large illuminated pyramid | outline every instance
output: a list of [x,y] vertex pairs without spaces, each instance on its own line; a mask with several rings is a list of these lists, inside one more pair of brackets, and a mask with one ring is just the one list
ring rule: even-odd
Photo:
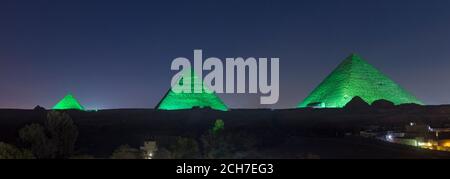
[[73,95],[69,93],[68,95],[67,95],[52,108],[54,110],[85,110],[83,106],[81,106],[79,102],[77,101]]
[[[182,88],[185,81],[188,86],[190,82],[192,89],[188,92],[182,92],[176,93],[173,88],[170,89],[156,107],[156,109],[165,110],[177,110],[197,108],[210,108],[216,110],[226,111],[229,109],[216,94],[203,85],[203,81],[195,75],[194,70],[186,70],[186,72],[178,81],[176,88]],[[198,89],[202,89],[201,93],[194,93],[194,88]]]
[[410,94],[388,77],[373,67],[360,57],[354,54],[352,54],[339,65],[315,90],[302,102],[297,106],[301,108],[307,107],[326,108],[339,108],[343,107],[354,97],[358,96],[371,105],[376,100],[384,99],[392,102],[397,105],[409,103],[422,104],[417,98]]

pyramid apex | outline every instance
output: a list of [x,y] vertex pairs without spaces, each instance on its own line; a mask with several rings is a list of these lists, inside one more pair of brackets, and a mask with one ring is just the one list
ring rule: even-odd
[[68,93],[68,94],[52,108],[55,110],[68,110],[72,109],[79,110],[84,110],[84,107],[80,105],[80,104],[76,98],[71,94],[73,93]]
[[355,52],[353,52],[349,54],[351,55],[349,56],[354,56],[359,57],[359,54]]
[[362,59],[361,56],[356,53],[352,53],[346,58],[349,59],[353,59],[351,60],[358,59]]
[[351,53],[348,57],[343,60],[342,64],[347,64],[362,63],[360,62],[364,63],[366,63],[368,62],[361,57],[361,56],[356,53]]

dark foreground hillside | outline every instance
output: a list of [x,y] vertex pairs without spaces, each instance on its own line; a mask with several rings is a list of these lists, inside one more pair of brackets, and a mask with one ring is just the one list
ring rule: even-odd
[[[145,140],[162,140],[177,136],[189,137],[197,139],[209,130],[217,119],[224,120],[225,130],[250,138],[247,142],[255,142],[253,151],[245,155],[249,158],[312,158],[316,157],[325,158],[450,158],[450,153],[430,151],[378,141],[371,139],[364,139],[350,134],[358,134],[360,130],[374,125],[389,129],[399,128],[411,122],[428,124],[432,126],[447,127],[450,123],[450,106],[410,106],[406,105],[393,108],[347,109],[303,109],[281,110],[233,110],[226,112],[199,109],[176,111],[159,111],[151,109],[131,109],[105,110],[92,112],[74,111],[67,111],[78,127],[79,135],[76,149],[81,153],[102,157],[108,157],[118,146],[126,144],[136,148],[142,145]],[[17,143],[18,130],[25,125],[36,122],[41,123],[45,120],[48,111],[3,109],[0,113],[0,141],[11,143]]]

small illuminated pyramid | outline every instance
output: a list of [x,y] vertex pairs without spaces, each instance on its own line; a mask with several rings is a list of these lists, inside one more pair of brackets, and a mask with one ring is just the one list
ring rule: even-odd
[[77,99],[71,94],[70,93],[67,95],[52,108],[54,110],[85,110],[83,106],[81,106]]
[[[156,107],[156,109],[163,110],[177,110],[197,108],[210,108],[215,110],[226,111],[229,109],[218,96],[213,92],[203,85],[203,81],[194,73],[194,70],[186,70],[185,74],[179,79],[177,84],[176,84],[175,88],[182,88],[183,84],[187,81],[186,85],[191,84],[191,90],[188,92],[176,92],[171,88],[166,94]],[[195,93],[194,88],[198,89],[202,89],[201,93]]]
[[302,102],[296,107],[303,108],[307,107],[326,108],[342,108],[352,99],[357,96],[361,97],[365,101],[369,104],[382,99],[390,101],[397,105],[410,103],[419,104],[424,104],[388,77],[357,55],[353,54],[347,58]]

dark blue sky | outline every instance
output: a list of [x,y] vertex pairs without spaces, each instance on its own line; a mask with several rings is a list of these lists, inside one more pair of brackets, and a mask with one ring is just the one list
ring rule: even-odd
[[[50,108],[68,92],[72,92],[86,108],[150,108],[155,106],[168,89],[174,72],[170,71],[170,62],[178,56],[192,57],[193,49],[204,49],[204,56],[228,57],[247,56],[262,57],[280,57],[281,94],[279,103],[270,107],[277,108],[292,108],[305,97],[350,53],[356,52],[427,104],[437,104],[450,103],[450,0],[313,0],[305,1],[247,0],[225,0],[221,1],[207,0],[122,1],[112,0],[1,0],[0,5],[0,108],[31,108],[38,104]],[[259,105],[259,95],[220,95],[231,108],[268,107]]]

